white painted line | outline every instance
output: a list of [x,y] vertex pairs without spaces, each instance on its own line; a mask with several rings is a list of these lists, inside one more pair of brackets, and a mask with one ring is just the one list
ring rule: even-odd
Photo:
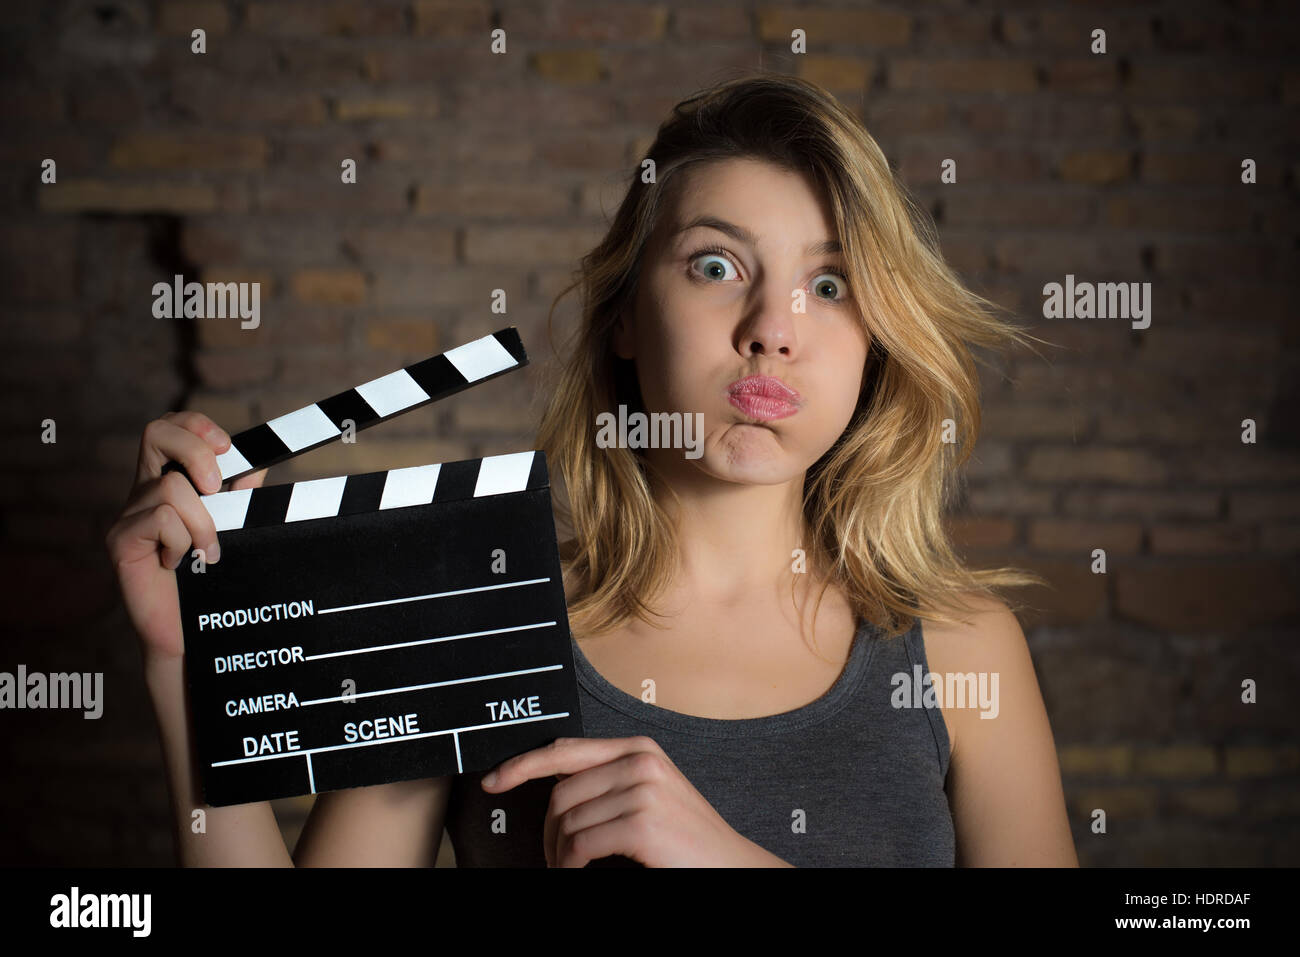
[[388,600],[373,602],[317,610],[316,615],[367,608],[456,595],[548,582],[551,578],[547,577],[516,582],[470,588]]
[[511,677],[557,670],[563,668],[562,663],[528,669],[460,678],[437,682],[380,690],[358,694],[346,695],[320,699],[304,700],[299,703],[300,707],[361,699],[362,698],[395,694],[438,687]]
[[276,754],[214,762],[209,766],[216,767],[259,762],[362,747],[388,744],[450,734],[457,734],[503,726],[564,718],[569,716],[569,711],[552,714],[468,726],[394,737],[372,741],[322,747],[305,750],[282,752]]
[[558,622],[553,621],[482,631],[400,643],[351,649],[341,651],[305,656],[304,661],[311,661],[335,657],[436,643],[472,637],[553,626]]

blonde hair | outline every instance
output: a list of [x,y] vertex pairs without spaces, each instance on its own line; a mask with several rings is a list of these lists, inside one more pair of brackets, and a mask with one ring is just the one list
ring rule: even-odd
[[[731,158],[760,159],[808,176],[826,192],[843,249],[848,283],[860,303],[870,342],[858,404],[841,438],[806,472],[803,499],[808,567],[842,589],[858,620],[868,619],[891,638],[906,631],[916,616],[950,621],[964,591],[997,598],[994,587],[1046,584],[1041,577],[1012,568],[970,570],[955,556],[940,519],[955,490],[955,470],[968,458],[980,425],[979,381],[970,346],[999,346],[1029,338],[999,316],[1000,307],[966,289],[939,253],[933,223],[895,179],[885,155],[860,122],[819,86],[788,75],[758,73],[727,80],[677,103],[649,150],[655,181],[643,183],[638,166],[604,239],[582,259],[572,281],[554,298],[547,316],[552,345],[554,309],[571,290],[581,287],[582,314],[558,365],[535,442],[546,454],[557,515],[574,536],[560,548],[574,637],[604,633],[634,616],[649,622],[653,600],[669,581],[677,560],[675,529],[651,493],[648,461],[634,450],[596,446],[596,416],[623,404],[644,412],[631,361],[614,356],[611,337],[619,315],[633,306],[642,253],[664,206],[663,193],[693,164]],[[939,441],[947,419],[953,420],[957,443]]]

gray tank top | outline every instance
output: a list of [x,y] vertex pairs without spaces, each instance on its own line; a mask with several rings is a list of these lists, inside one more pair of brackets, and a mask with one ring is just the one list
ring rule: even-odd
[[[860,625],[840,677],[822,697],[798,709],[770,716],[730,720],[687,715],[648,704],[612,685],[590,664],[577,641],[572,641],[585,737],[651,736],[731,828],[794,866],[954,866],[954,830],[944,787],[949,765],[949,737],[939,708],[893,707],[894,674],[928,673],[920,620],[905,634],[888,640],[868,621]],[[505,793],[488,794],[479,787],[482,772],[455,776],[448,804],[446,824],[459,867],[546,867],[542,843],[543,825],[554,777],[529,781]],[[605,858],[599,866],[636,864],[622,858]]]

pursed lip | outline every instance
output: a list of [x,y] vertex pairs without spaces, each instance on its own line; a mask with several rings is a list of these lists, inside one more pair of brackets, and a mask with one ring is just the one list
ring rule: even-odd
[[728,393],[732,395],[750,395],[764,397],[798,405],[800,401],[799,393],[776,378],[770,376],[752,375],[733,382],[728,388]]
[[751,419],[759,421],[768,421],[785,418],[795,414],[799,410],[800,400],[799,393],[773,377],[756,375],[743,378],[732,383],[727,389],[729,402]]

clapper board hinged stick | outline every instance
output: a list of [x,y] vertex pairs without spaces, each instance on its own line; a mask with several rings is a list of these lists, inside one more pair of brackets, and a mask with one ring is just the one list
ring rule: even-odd
[[[540,450],[200,495],[219,532],[222,558],[217,564],[183,561],[177,571],[192,719],[206,802],[220,806],[433,776],[479,771],[562,736],[583,735],[545,457]],[[357,431],[521,367],[529,361],[516,330],[509,327],[232,436],[231,449],[218,457],[223,483],[341,438],[350,420]]]

